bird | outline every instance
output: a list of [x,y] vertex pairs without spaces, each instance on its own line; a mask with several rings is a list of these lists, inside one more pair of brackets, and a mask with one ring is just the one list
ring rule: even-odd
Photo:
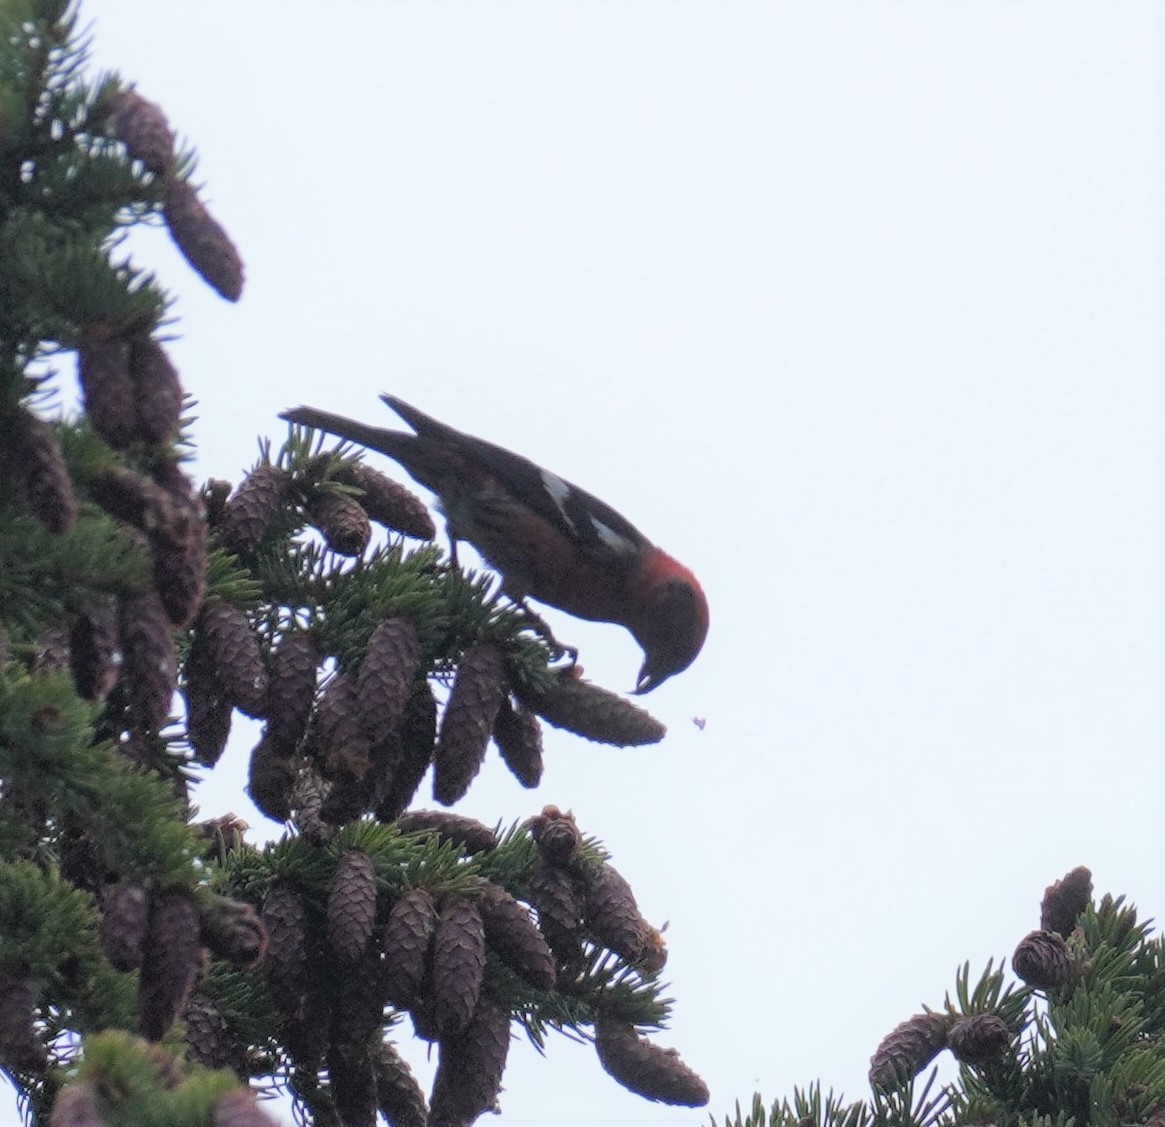
[[378,427],[315,408],[300,406],[281,412],[280,419],[332,434],[395,459],[416,481],[437,496],[454,548],[458,540],[469,542],[501,577],[503,593],[522,606],[528,597],[581,619],[618,624],[628,629],[645,654],[633,691],[643,695],[690,666],[703,647],[709,626],[709,608],[703,591],[693,572],[657,546],[607,503],[520,455],[454,428],[387,393],[380,397],[415,433]]

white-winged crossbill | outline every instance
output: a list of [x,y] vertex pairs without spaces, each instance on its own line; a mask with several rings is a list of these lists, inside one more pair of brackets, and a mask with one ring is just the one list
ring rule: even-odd
[[414,429],[415,434],[378,428],[313,408],[300,407],[283,412],[280,418],[342,437],[395,459],[414,479],[438,496],[452,538],[469,541],[503,577],[504,592],[516,601],[529,597],[583,619],[616,623],[628,628],[646,655],[634,691],[644,694],[690,665],[703,646],[709,623],[707,602],[699,583],[688,569],[660,549],[603,501],[517,454],[443,424],[393,396],[381,398]]

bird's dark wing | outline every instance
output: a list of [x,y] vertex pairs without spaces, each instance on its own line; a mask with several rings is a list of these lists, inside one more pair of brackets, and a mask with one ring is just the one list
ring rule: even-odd
[[496,480],[510,493],[588,553],[605,558],[629,556],[648,546],[650,542],[624,517],[598,498],[529,460],[502,447],[459,431],[431,417],[393,396],[381,395],[382,399],[423,438],[452,446]]

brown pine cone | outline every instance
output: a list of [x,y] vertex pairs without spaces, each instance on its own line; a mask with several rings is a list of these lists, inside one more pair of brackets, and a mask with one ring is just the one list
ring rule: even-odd
[[487,643],[471,647],[462,656],[442,719],[435,755],[434,798],[443,805],[451,805],[463,797],[480,768],[504,694],[505,670],[501,653],[496,646]]
[[164,461],[154,467],[154,477],[170,500],[174,516],[171,525],[150,534],[154,581],[171,622],[184,629],[192,623],[203,603],[207,587],[207,530],[204,506],[200,495],[177,461]]
[[946,1045],[960,1062],[973,1065],[983,1064],[1000,1056],[1011,1043],[1011,1033],[1005,1021],[996,1014],[977,1014],[957,1018],[951,1026]]
[[635,963],[643,957],[647,949],[650,926],[641,914],[629,883],[608,863],[604,862],[592,867],[585,878],[584,921],[589,929],[601,943],[630,963]]
[[321,822],[330,827],[341,826],[357,820],[365,813],[370,799],[366,780],[347,776],[342,776],[332,783],[325,784],[328,788],[319,809],[319,817]]
[[418,810],[402,814],[396,821],[401,833],[433,833],[441,839],[455,843],[471,853],[487,852],[497,847],[498,843],[496,832],[477,820],[445,811]]
[[125,450],[132,446],[138,438],[138,417],[135,390],[129,369],[129,343],[100,329],[92,329],[82,334],[78,349],[78,375],[83,389],[85,410],[94,431],[114,449]]
[[223,228],[211,215],[199,198],[193,186],[186,181],[171,179],[167,184],[164,214],[171,237],[192,268],[222,297],[233,302],[240,297],[243,284],[243,263],[236,248]]
[[662,1048],[640,1037],[632,1025],[600,1012],[595,1022],[595,1046],[601,1064],[605,1071],[627,1089],[650,1100],[675,1106],[702,1107],[708,1103],[709,1091],[703,1080],[683,1062],[676,1050]]
[[321,533],[328,548],[339,555],[350,557],[360,557],[371,539],[371,528],[367,514],[357,501],[349,495],[317,488],[308,499],[307,510],[312,523]]
[[276,821],[285,822],[291,818],[291,800],[296,781],[296,772],[291,763],[264,739],[252,750],[249,767],[249,778],[247,790],[256,806],[262,813]]
[[142,963],[144,945],[148,931],[150,912],[149,898],[145,886],[131,881],[124,881],[105,893],[102,904],[101,941],[103,952],[115,969],[125,972],[137,969]]
[[161,344],[148,334],[139,334],[130,340],[128,362],[130,375],[136,393],[138,437],[144,441],[158,445],[169,443],[179,432],[183,393],[177,372]]
[[438,913],[431,896],[424,888],[414,888],[395,901],[390,909],[383,935],[385,997],[394,1005],[401,1008],[409,1007],[414,1003],[424,978],[430,945],[438,922]]
[[1066,984],[1071,975],[1073,960],[1071,952],[1065,940],[1054,931],[1038,930],[1030,933],[1019,943],[1013,955],[1012,966],[1017,976],[1028,985],[1036,989],[1049,990],[1056,989]]
[[305,631],[288,629],[272,650],[268,692],[266,737],[275,754],[293,755],[307,730],[315,694],[317,670],[317,655],[312,637]]
[[557,971],[555,961],[546,940],[525,907],[518,903],[508,891],[489,880],[481,879],[475,886],[487,944],[490,949],[512,970],[526,982],[538,989],[549,990],[554,987]]
[[357,677],[357,695],[360,721],[365,734],[374,742],[398,730],[415,682],[420,653],[420,648],[415,626],[408,617],[395,617],[379,622],[372,632]]
[[260,718],[266,713],[268,680],[257,636],[243,611],[217,597],[211,597],[206,601],[196,628],[204,642],[224,693],[234,706],[252,717]]
[[18,409],[10,416],[9,447],[5,461],[7,470],[17,484],[29,511],[50,533],[61,534],[71,529],[76,522],[78,509],[72,482],[57,436],[48,424],[26,410]]
[[539,860],[531,870],[528,883],[528,899],[538,914],[539,927],[550,948],[560,963],[566,965],[576,962],[582,955],[582,923],[583,897],[571,876],[564,870]]
[[474,902],[452,896],[442,905],[434,938],[432,970],[434,1018],[442,1037],[453,1035],[465,1029],[476,1005],[482,984],[486,954],[484,927],[480,910]]
[[164,537],[177,542],[181,540],[187,524],[186,514],[180,511],[170,493],[159,483],[144,475],[120,466],[112,466],[94,474],[88,481],[90,495],[97,505],[110,515],[145,533],[152,541],[154,537]]
[[186,1058],[208,1069],[231,1069],[241,1080],[246,1080],[248,1075],[246,1051],[232,1031],[214,1001],[205,994],[196,992],[191,995],[182,1016],[185,1029]]
[[174,162],[174,136],[165,114],[159,106],[142,96],[133,88],[119,91],[112,99],[110,121],[115,136],[124,145],[131,160],[139,161],[148,171],[164,177],[172,170]]
[[374,864],[366,853],[352,849],[341,856],[329,886],[327,906],[327,933],[330,946],[341,962],[350,965],[358,963],[367,951],[375,920],[377,901],[377,879]]
[[150,590],[139,595],[123,598],[119,604],[119,632],[122,655],[121,680],[126,688],[132,727],[138,733],[157,733],[166,725],[177,680],[177,665],[171,625],[157,592]]
[[619,695],[567,674],[559,675],[551,689],[541,693],[523,691],[519,694],[524,704],[552,725],[572,732],[592,741],[621,747],[640,746],[660,742],[666,733],[666,728],[647,712]]
[[510,1011],[489,995],[483,993],[467,1027],[459,1033],[442,1037],[439,1047],[438,1065],[434,1081],[428,1127],[463,1127],[472,1123],[484,1112],[496,1106],[510,1043]]
[[49,1127],[107,1127],[101,1116],[98,1098],[95,1086],[92,1081],[74,1081],[60,1090],[53,1105]]
[[390,1127],[428,1127],[428,1110],[423,1092],[408,1066],[390,1042],[381,1042],[373,1056],[373,1063],[376,1082],[378,1109]]
[[327,1049],[326,1059],[329,1079],[329,1091],[341,1124],[345,1127],[375,1127],[377,1110],[377,1092],[370,1048],[367,1044],[337,1043],[334,1039]]
[[915,1015],[901,1023],[882,1040],[871,1059],[869,1080],[873,1089],[886,1092],[906,1085],[922,1072],[946,1045],[951,1020],[946,1014],[925,1013]]
[[539,851],[548,864],[565,868],[571,866],[579,856],[582,843],[582,836],[572,812],[562,812],[557,806],[548,805],[536,816],[528,820],[526,824]]
[[408,489],[363,462],[348,462],[340,465],[332,474],[332,480],[358,488],[363,491],[357,499],[369,518],[390,529],[418,539],[431,540],[436,536],[436,528],[424,503]]
[[306,993],[308,985],[308,940],[306,907],[302,895],[289,884],[276,884],[268,891],[261,916],[269,938],[264,964],[273,995],[282,1009],[289,1010],[294,1000],[298,1000]]
[[199,923],[197,910],[189,894],[185,890],[175,889],[156,896],[151,907],[149,928],[145,943],[138,990],[139,1026],[143,1035],[152,1042],[161,1040],[181,1011],[197,976],[200,964]]
[[494,724],[493,737],[503,761],[522,785],[527,788],[537,788],[543,773],[543,754],[541,730],[537,717],[525,706],[513,707],[505,695]]
[[43,1073],[47,1063],[47,1052],[36,1031],[34,1023],[35,1011],[40,991],[38,983],[20,970],[10,968],[0,973],[0,1064],[9,1071]]
[[337,669],[324,687],[317,709],[313,728],[309,741],[313,756],[327,778],[360,780],[367,772],[371,762],[371,746],[360,725],[360,703],[355,680]]
[[254,1092],[248,1089],[242,1089],[228,1092],[220,1097],[215,1104],[211,1127],[281,1127],[281,1123],[261,1108]]
[[190,650],[184,673],[185,682],[183,689],[186,706],[186,722],[187,740],[199,762],[214,767],[225,749],[230,731],[233,708],[216,677],[215,667],[204,638],[197,634]]
[[120,666],[117,630],[112,612],[109,608],[101,607],[79,614],[70,632],[69,649],[70,668],[77,693],[86,700],[103,701],[117,682]]
[[250,472],[224,505],[219,531],[223,541],[231,551],[241,555],[251,555],[271,530],[280,514],[290,486],[290,477],[286,470],[274,465],[263,463]]
[[238,966],[251,967],[262,961],[268,948],[269,938],[265,927],[254,907],[247,903],[219,896],[215,896],[205,902],[200,921],[201,941],[217,957]]
[[1076,926],[1077,921],[1090,904],[1093,890],[1091,871],[1087,867],[1079,866],[1048,887],[1045,891],[1041,906],[1041,930],[1056,932],[1066,939]]
[[395,762],[390,786],[384,794],[378,797],[375,813],[378,820],[388,823],[394,821],[410,804],[432,759],[435,747],[437,706],[430,684],[423,680],[417,682],[405,710],[400,729],[400,750]]

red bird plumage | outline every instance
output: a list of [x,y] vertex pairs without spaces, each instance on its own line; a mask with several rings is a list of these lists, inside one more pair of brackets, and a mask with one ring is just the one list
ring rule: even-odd
[[416,433],[378,428],[313,408],[299,407],[281,413],[285,420],[331,433],[387,455],[439,498],[452,537],[469,541],[502,576],[506,593],[516,600],[530,597],[583,619],[621,624],[634,635],[646,655],[635,690],[644,694],[691,664],[704,644],[709,619],[707,603],[699,583],[688,569],[653,544],[615,510],[597,498],[521,456],[443,424],[393,396],[381,397]]

